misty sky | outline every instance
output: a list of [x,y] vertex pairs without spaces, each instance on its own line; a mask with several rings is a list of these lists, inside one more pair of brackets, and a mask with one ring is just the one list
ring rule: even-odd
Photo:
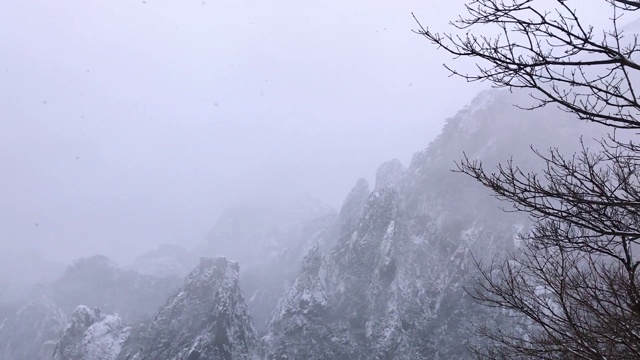
[[425,147],[440,129],[445,119],[467,103],[483,86],[448,77],[441,64],[451,58],[410,31],[417,27],[410,13],[415,12],[424,23],[442,28],[462,10],[463,1],[256,1],[222,1],[114,0],[95,2],[77,1],[7,0],[0,5],[0,252],[35,248],[54,260],[68,261],[79,256],[103,253],[125,262],[160,243],[195,244],[212,227],[221,211],[233,202],[254,198],[274,198],[284,193],[307,193],[338,209],[346,193],[360,176],[372,180],[378,164],[395,157],[408,164],[412,153]]

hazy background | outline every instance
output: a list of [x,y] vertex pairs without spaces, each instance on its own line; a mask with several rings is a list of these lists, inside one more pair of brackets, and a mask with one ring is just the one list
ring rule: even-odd
[[439,132],[445,118],[469,102],[481,87],[450,78],[440,64],[451,58],[410,31],[418,27],[410,14],[413,10],[423,22],[441,29],[462,10],[463,1],[245,1],[130,1],[11,0],[0,2],[0,253],[9,254],[36,248],[47,258],[65,262],[82,255],[103,253],[123,263],[159,243],[178,243],[188,247],[201,239],[228,204],[254,198],[276,198],[284,194],[309,194],[337,209],[358,176],[372,179],[378,164],[395,157],[407,164],[413,152],[422,148]]

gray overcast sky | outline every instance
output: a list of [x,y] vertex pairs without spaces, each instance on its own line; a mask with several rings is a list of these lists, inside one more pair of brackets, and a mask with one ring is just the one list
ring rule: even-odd
[[383,1],[199,1],[135,0],[84,1],[6,0],[0,6],[0,250],[38,248],[49,258],[66,261],[79,256],[102,252],[123,262],[160,243],[181,243],[188,246],[201,239],[227,204],[257,194],[286,192],[307,193],[337,208],[358,177],[372,178],[379,163],[395,157],[407,164],[412,153],[425,147],[441,128],[443,120],[469,101],[480,88],[449,77],[440,64],[450,58],[413,33],[412,10],[425,22],[441,28],[462,10],[462,1],[387,0]]

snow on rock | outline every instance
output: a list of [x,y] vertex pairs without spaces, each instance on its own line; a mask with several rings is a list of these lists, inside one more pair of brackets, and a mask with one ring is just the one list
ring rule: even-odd
[[201,258],[200,263],[187,277],[182,289],[169,299],[160,309],[146,329],[142,329],[142,334],[136,334],[133,340],[127,343],[119,358],[124,359],[152,360],[161,359],[186,360],[232,360],[249,359],[256,343],[255,334],[250,316],[239,286],[239,265],[222,257],[214,258]]
[[[551,144],[568,145],[583,127],[573,122],[560,123],[565,115],[555,110],[546,109],[540,112],[521,112],[512,105],[522,99],[521,95],[502,91],[488,91],[480,94],[470,105],[448,120],[441,134],[424,150],[416,154],[407,170],[396,160],[380,166],[374,191],[370,193],[365,181],[360,181],[349,195],[338,218],[338,239],[325,263],[316,252],[309,253],[289,294],[282,300],[271,321],[268,334],[263,338],[268,359],[454,359],[471,358],[466,346],[482,341],[473,332],[473,323],[509,325],[509,319],[475,303],[465,291],[479,274],[473,259],[491,260],[513,249],[516,233],[528,229],[527,215],[503,212],[487,190],[467,176],[450,171],[464,154],[482,160],[488,167],[508,159],[505,154],[511,155],[526,168],[539,169],[540,161],[529,149],[530,144],[544,147]],[[553,135],[544,130],[553,126]],[[315,271],[318,260],[322,271]]]
[[313,244],[319,243],[322,248],[329,248],[336,237],[334,237],[336,216],[335,211],[313,198],[305,196],[279,200],[269,204],[240,204],[226,210],[199,248],[200,253],[209,256],[224,256],[236,260],[243,265],[240,275],[242,289],[248,297],[247,304],[252,314],[255,326],[260,332],[265,330],[272,312],[281,297],[285,295],[297,276],[297,266]]
[[328,302],[324,282],[321,276],[325,267],[324,258],[317,244],[309,252],[303,261],[300,272],[287,296],[282,299],[276,309],[269,325],[270,331],[262,340],[265,348],[264,358],[272,360],[279,359],[305,359],[314,360],[343,358],[347,351],[345,334],[338,329],[332,329],[329,323]]
[[[105,256],[98,255],[76,260],[66,268],[62,276],[48,285],[34,289],[35,300],[28,302],[18,310],[3,313],[4,320],[0,321],[0,360],[25,360],[50,359],[67,326],[67,316],[73,313],[77,317],[88,316],[92,323],[97,321],[119,331],[122,326],[115,323],[121,321],[135,323],[153,314],[171,292],[178,288],[181,281],[176,277],[162,277],[141,274],[137,272],[120,268]],[[118,340],[110,338],[116,334],[102,336],[97,325],[92,331],[96,331],[91,341],[110,351],[117,348]],[[79,304],[90,304],[99,308],[108,313],[118,313],[118,318],[107,314],[105,318],[91,318],[90,314],[94,310],[85,311],[84,307],[77,308]],[[89,324],[78,331],[74,341],[80,342],[83,335]],[[79,318],[75,318],[75,325],[83,324]],[[96,355],[102,359],[108,355]],[[57,356],[64,356],[63,351]],[[65,334],[67,340],[71,335]],[[81,350],[88,354],[92,352]]]
[[120,318],[116,316],[102,314],[99,309],[91,309],[83,305],[79,305],[71,316],[71,320],[57,344],[53,356],[53,360],[115,360],[119,354],[123,343],[124,343],[129,335],[130,328],[124,326]]
[[[298,359],[469,359],[466,347],[483,340],[474,335],[472,323],[510,327],[512,319],[475,303],[466,292],[479,274],[473,259],[489,261],[516,247],[516,232],[527,231],[530,222],[524,214],[503,213],[488,191],[465,175],[450,172],[463,154],[481,160],[487,169],[511,157],[526,170],[541,167],[528,146],[568,145],[583,128],[573,122],[562,122],[564,114],[544,108],[541,112],[519,112],[512,106],[522,95],[501,91],[487,91],[446,122],[443,132],[426,148],[415,155],[406,170],[396,159],[380,166],[373,192],[365,180],[358,181],[337,215],[314,202],[292,206],[288,211],[272,211],[268,208],[235,208],[224,214],[200,250],[236,256],[250,264],[242,275],[255,316],[267,331],[259,342],[240,287],[238,264],[223,258],[202,258],[179,291],[175,292],[148,322],[126,329],[119,318],[78,306],[57,345],[55,359],[181,360]],[[51,339],[60,337],[64,314],[46,302],[28,307],[0,324],[0,360],[42,360]],[[94,298],[113,309],[122,308],[133,314],[143,314],[143,309],[126,307],[119,289],[137,289],[147,281],[135,276],[133,281],[101,257],[74,264],[54,287],[55,294],[70,294],[67,299]],[[160,267],[173,262],[171,257],[156,253],[145,266]]]

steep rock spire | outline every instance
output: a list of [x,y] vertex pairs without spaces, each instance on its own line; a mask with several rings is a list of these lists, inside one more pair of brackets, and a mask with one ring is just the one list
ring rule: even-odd
[[177,294],[169,298],[165,306],[158,311],[144,335],[138,337],[140,344],[128,344],[126,353],[119,358],[124,359],[154,360],[159,359],[192,360],[232,360],[249,359],[256,341],[251,319],[238,283],[239,265],[222,257],[214,258],[201,258],[200,263],[187,277],[184,285]]

